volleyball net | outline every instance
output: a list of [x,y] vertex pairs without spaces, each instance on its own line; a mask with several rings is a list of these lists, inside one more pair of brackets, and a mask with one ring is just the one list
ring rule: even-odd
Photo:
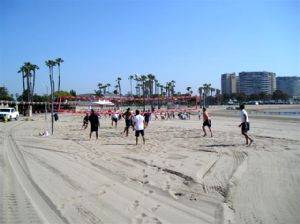
[[198,107],[200,98],[197,96],[186,96],[168,97],[146,98],[127,98],[123,97],[115,98],[90,97],[68,96],[61,96],[56,104],[57,104],[57,112],[64,113],[71,113],[76,114],[89,113],[92,109],[99,114],[111,114],[114,109],[116,109],[119,111],[125,111],[128,107],[132,111],[138,109],[144,113],[158,113],[178,112],[176,113],[185,112],[189,112],[198,110]]

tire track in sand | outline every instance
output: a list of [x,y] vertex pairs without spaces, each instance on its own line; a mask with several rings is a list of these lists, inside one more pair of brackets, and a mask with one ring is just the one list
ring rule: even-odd
[[3,195],[5,204],[2,209],[5,217],[4,223],[23,223],[27,221],[30,223],[39,223],[43,222],[52,223],[68,223],[66,219],[57,211],[55,206],[32,179],[29,172],[21,152],[18,147],[16,142],[13,137],[13,129],[25,122],[18,122],[18,124],[8,127],[4,135],[3,148],[6,156],[7,166],[11,167],[9,172],[4,176],[9,179],[6,183],[10,183],[9,190],[4,191]]

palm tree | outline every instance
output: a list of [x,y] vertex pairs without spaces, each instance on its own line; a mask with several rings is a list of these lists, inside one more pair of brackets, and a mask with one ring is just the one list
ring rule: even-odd
[[175,83],[177,83],[173,80],[171,80],[170,84],[171,92],[171,96],[173,96],[175,92]]
[[130,80],[130,84],[131,94],[131,98],[133,96],[132,89],[132,81],[134,78],[133,74],[132,76],[131,74],[128,79]]
[[118,94],[120,93],[118,93],[119,85],[115,85],[115,90],[112,92],[117,95]]
[[59,75],[58,80],[58,91],[60,91],[61,76],[60,75],[60,66],[62,62],[63,64],[64,60],[60,58],[57,58],[55,61],[55,62],[58,66]]
[[145,98],[146,90],[146,86],[147,76],[143,75],[141,75],[140,78],[141,84],[142,84],[143,98]]
[[51,92],[52,90],[54,94],[55,89],[53,88],[55,87],[54,84],[54,79],[53,68],[56,64],[56,62],[52,60],[47,60],[49,61],[45,61],[46,66],[49,67],[49,72],[50,84]]
[[211,98],[213,94],[213,91],[214,93],[216,89],[214,88],[210,88]]
[[158,90],[159,84],[157,79],[154,80],[155,86],[155,92],[154,90],[155,95],[158,95]]
[[106,86],[108,90],[107,90],[109,93],[109,87],[112,85],[109,83],[107,83]]
[[39,68],[37,65],[33,64],[32,63],[31,69],[33,72],[33,81],[31,94],[32,98],[34,95],[35,81],[36,74],[36,70],[40,69]]
[[161,96],[163,96],[163,89],[165,88],[161,83],[160,86],[159,85],[161,92]]
[[203,89],[205,97],[204,100],[204,107],[205,107],[207,103],[206,100],[207,96],[210,91],[211,87],[211,84],[205,84],[207,83],[203,84]]
[[53,117],[54,107],[53,103],[54,87],[53,72],[53,68],[56,64],[56,62],[51,60],[47,60],[49,61],[45,61],[46,66],[49,67],[49,76],[50,80],[51,94],[51,118],[52,136],[53,134]]
[[140,84],[136,84],[135,88],[136,90],[136,95],[139,96],[140,96]]
[[201,96],[202,98],[203,88],[203,87],[199,87],[198,90],[200,98]]
[[139,96],[141,95],[141,91],[140,90],[142,86],[140,82],[141,82],[141,77],[137,74],[134,75],[134,79],[136,82],[136,88],[135,86],[136,90],[136,95]]
[[23,88],[23,93],[24,95],[25,87],[25,68],[24,64],[21,68],[20,66],[20,71],[19,69],[18,73],[22,73]]
[[102,86],[103,90],[103,94],[104,96],[107,92],[107,88],[111,87],[110,86],[110,85],[108,82],[106,85]]
[[201,106],[201,100],[203,96],[202,97],[203,91],[203,87],[199,87],[198,90],[200,99],[199,97],[199,106]]
[[[27,98],[27,102],[32,102],[34,93],[35,81],[36,70],[40,68],[36,65],[32,64],[29,62],[25,62],[18,72],[18,73],[22,73],[23,91],[23,100]],[[32,109],[32,105],[30,104],[28,104],[28,115],[31,116]],[[26,79],[26,85],[25,82],[25,77]]]
[[156,79],[155,75],[151,74],[148,74],[147,76],[149,84],[150,94],[150,99],[153,95],[153,83],[155,80]]
[[122,80],[119,76],[116,81],[118,86],[119,94],[121,98],[121,88],[120,81]]
[[186,90],[187,90],[187,94],[192,95],[193,92],[191,87],[187,87]]
[[27,102],[31,102],[31,94],[30,96],[31,90],[31,76],[32,78],[31,70],[31,66],[32,66],[30,62],[25,62],[24,64],[25,76],[27,84]]
[[221,90],[220,89],[216,89],[217,105],[218,104],[220,104],[220,102]]
[[171,96],[173,87],[173,83],[171,82],[167,82],[166,85],[166,96],[169,97]]
[[95,91],[97,96],[102,97],[102,92],[103,84],[102,83],[98,83],[97,88],[98,86],[98,90],[96,91]]
[[210,90],[210,104],[212,104],[213,100],[212,95],[213,97],[213,93],[217,90],[216,89],[211,87]]

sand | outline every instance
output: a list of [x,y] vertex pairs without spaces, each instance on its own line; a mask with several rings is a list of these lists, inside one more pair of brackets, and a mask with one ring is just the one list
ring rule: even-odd
[[117,129],[111,127],[109,119],[101,119],[100,137],[97,141],[94,134],[89,141],[89,129],[81,130],[83,116],[63,114],[55,125],[54,135],[46,137],[39,136],[39,132],[46,129],[50,131],[49,116],[46,123],[43,115],[35,115],[32,121],[26,121],[23,117],[19,120],[0,124],[1,139],[0,146],[0,223],[218,223],[300,223],[300,124],[300,118],[271,116],[258,112],[257,108],[249,108],[251,127],[250,134],[255,140],[251,147],[247,147],[238,127],[240,120],[238,111],[227,111],[221,107],[208,109],[212,119],[214,137],[202,137],[203,133],[201,129],[202,123],[195,114],[190,120],[152,121],[146,131],[146,144],[135,145],[135,137],[131,130],[128,138],[121,134],[124,128],[124,121],[119,122]]

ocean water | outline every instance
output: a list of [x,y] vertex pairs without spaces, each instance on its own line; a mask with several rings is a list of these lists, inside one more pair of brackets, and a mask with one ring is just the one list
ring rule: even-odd
[[277,112],[265,112],[268,114],[272,115],[276,115],[291,116],[300,116],[300,111],[279,111],[281,112],[275,111]]

